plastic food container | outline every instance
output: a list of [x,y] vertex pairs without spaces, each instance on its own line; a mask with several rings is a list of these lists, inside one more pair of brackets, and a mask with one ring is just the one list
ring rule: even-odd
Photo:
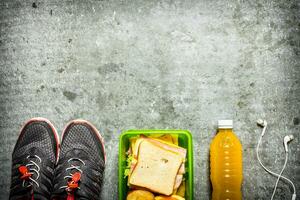
[[128,177],[124,178],[124,173],[126,166],[126,152],[129,147],[129,138],[137,136],[143,134],[147,136],[155,134],[158,135],[165,134],[178,135],[178,140],[179,146],[183,147],[187,149],[187,155],[186,159],[187,159],[185,167],[186,168],[186,172],[184,175],[186,187],[185,198],[187,200],[193,200],[193,156],[192,137],[189,131],[185,130],[128,130],[130,131],[123,132],[120,137],[119,146],[119,161],[118,166],[119,164],[118,173],[118,189],[119,195],[118,193],[119,200],[126,200],[126,196],[129,189],[127,185],[127,178]]

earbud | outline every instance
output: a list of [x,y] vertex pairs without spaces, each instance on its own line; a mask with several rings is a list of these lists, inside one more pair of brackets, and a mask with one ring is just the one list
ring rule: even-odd
[[268,126],[267,125],[267,124],[266,120],[258,119],[257,122],[258,125],[262,127]]
[[292,135],[288,135],[284,137],[284,147],[286,152],[288,152],[288,143],[294,139],[294,136]]
[[262,136],[264,136],[267,126],[267,121],[266,120],[258,119],[257,121],[257,125],[261,126],[263,129],[261,135]]
[[281,171],[280,174],[278,174],[268,169],[262,162],[259,156],[259,147],[260,145],[267,128],[267,124],[266,120],[258,119],[256,124],[263,128],[262,131],[261,135],[258,141],[256,151],[257,158],[259,162],[259,163],[263,168],[264,170],[273,175],[277,177],[278,177],[275,185],[271,199],[272,200],[273,200],[278,184],[278,183],[281,178],[289,182],[293,188],[293,191],[292,200],[296,200],[296,188],[294,184],[291,180],[284,176],[282,176],[282,174],[286,166],[288,159],[288,143],[294,139],[294,136],[292,135],[288,135],[284,137],[284,142],[283,140],[285,151],[285,162]]

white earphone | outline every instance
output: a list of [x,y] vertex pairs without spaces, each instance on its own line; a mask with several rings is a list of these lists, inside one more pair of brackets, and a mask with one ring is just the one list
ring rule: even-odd
[[280,173],[278,174],[270,170],[264,166],[260,159],[259,154],[259,147],[262,139],[265,133],[267,128],[267,124],[266,120],[259,119],[258,121],[257,119],[257,124],[263,128],[260,138],[259,138],[256,150],[257,158],[260,164],[263,168],[264,170],[273,175],[277,177],[278,177],[275,185],[271,199],[272,200],[273,200],[277,187],[278,183],[280,179],[281,178],[285,180],[290,183],[293,188],[293,191],[292,200],[296,200],[296,190],[295,186],[291,180],[283,176],[282,175],[283,172],[286,166],[288,158],[288,143],[294,139],[294,137],[293,135],[289,135],[285,136],[283,142],[285,150],[285,161],[282,169]]
[[294,139],[294,136],[292,135],[288,135],[284,137],[284,143],[285,151],[288,152],[288,143]]

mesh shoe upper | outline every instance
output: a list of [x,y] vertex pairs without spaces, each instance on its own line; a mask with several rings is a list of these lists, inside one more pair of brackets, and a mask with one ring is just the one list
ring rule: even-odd
[[[54,188],[52,199],[66,199],[68,194],[72,193],[76,199],[87,199],[91,200],[95,199],[99,199],[103,177],[105,164],[105,158],[103,144],[101,138],[99,138],[97,131],[90,124],[83,122],[73,122],[68,125],[63,134],[59,160],[55,171]],[[72,179],[72,175],[74,178],[74,174],[80,174],[80,180],[77,182]],[[72,189],[71,187],[78,183],[78,187]]]
[[[51,191],[57,152],[57,139],[54,130],[48,122],[41,120],[32,120],[25,125],[21,132],[14,149],[12,156],[12,173],[11,177],[10,200],[21,199],[31,199],[33,194],[34,199],[49,199],[50,197]],[[22,167],[29,172],[30,178],[22,179],[22,174],[19,172]]]

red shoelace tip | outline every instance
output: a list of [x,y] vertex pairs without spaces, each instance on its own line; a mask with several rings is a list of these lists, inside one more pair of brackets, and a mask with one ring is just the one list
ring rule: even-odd
[[68,189],[73,190],[78,188],[78,182],[79,182],[81,177],[81,173],[79,172],[77,172],[73,174],[72,177],[71,181],[68,182]]
[[18,169],[21,175],[21,177],[20,177],[22,180],[27,179],[29,179],[32,175],[29,171],[27,167],[25,166],[20,166]]
[[73,192],[75,192],[73,191],[79,187],[78,181],[79,182],[81,177],[81,173],[79,172],[77,172],[73,174],[72,177],[72,178],[68,183],[67,189],[68,193],[67,200],[75,200],[75,197]]

